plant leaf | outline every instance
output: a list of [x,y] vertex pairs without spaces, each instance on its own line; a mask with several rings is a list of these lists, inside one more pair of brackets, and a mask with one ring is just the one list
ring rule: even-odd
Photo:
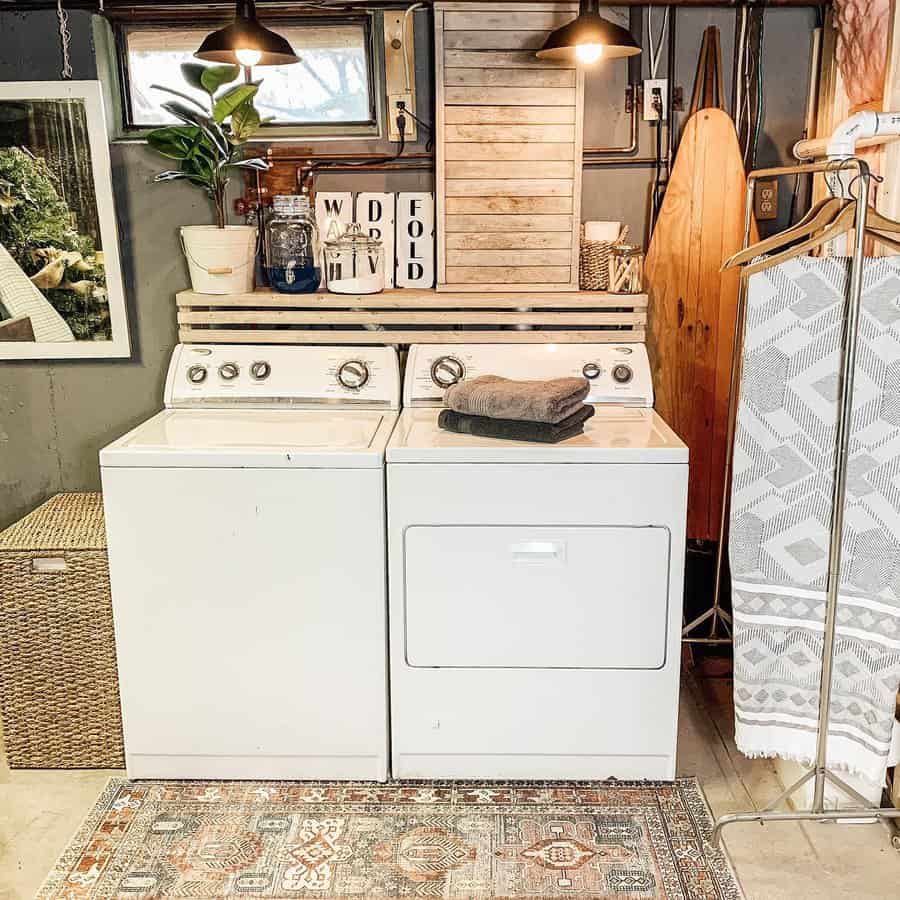
[[198,90],[207,91],[202,81],[203,72],[207,70],[208,66],[206,64],[194,62],[181,63],[180,69],[184,80],[192,87]]
[[206,115],[198,113],[176,101],[168,101],[161,107],[189,125],[194,125],[201,129],[210,139],[213,148],[217,154],[227,158],[231,151],[226,138],[218,124]]
[[242,84],[234,87],[215,100],[212,111],[214,120],[221,124],[243,104],[248,101],[252,101],[259,89],[259,84]]
[[209,114],[209,110],[203,106],[200,102],[193,97],[189,95],[171,88],[155,84],[153,84],[150,88],[171,94],[187,101],[194,105],[205,114]]
[[239,144],[245,142],[261,126],[261,117],[255,108],[252,97],[244,101],[233,111],[231,119],[231,144]]
[[201,85],[211,96],[221,87],[236,80],[240,74],[240,67],[236,65],[214,65],[212,66],[205,66],[203,71],[200,76]]
[[147,135],[148,145],[159,153],[172,159],[181,160],[190,153],[198,135],[202,134],[199,128],[192,126],[170,126],[154,130]]
[[189,180],[194,183],[202,186],[208,188],[209,186],[206,180],[193,174],[180,171],[170,170],[158,174],[154,179],[154,182],[159,183],[167,181],[182,180]]
[[233,162],[227,164],[227,167],[252,169],[258,171],[268,171],[271,167],[271,163],[261,158],[251,158],[253,159],[240,160]]

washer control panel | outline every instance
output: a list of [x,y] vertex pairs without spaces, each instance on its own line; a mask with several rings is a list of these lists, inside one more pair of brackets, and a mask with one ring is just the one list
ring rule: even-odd
[[330,403],[399,409],[400,383],[398,354],[393,347],[320,347],[264,345],[191,345],[177,345],[171,359],[165,389],[166,407],[224,406],[249,407],[316,406]]
[[442,405],[444,390],[463,380],[491,374],[518,380],[543,380],[570,376],[587,378],[590,386],[589,403],[653,407],[652,381],[646,347],[643,343],[604,344],[510,344],[414,345],[409,349],[404,384],[404,406]]

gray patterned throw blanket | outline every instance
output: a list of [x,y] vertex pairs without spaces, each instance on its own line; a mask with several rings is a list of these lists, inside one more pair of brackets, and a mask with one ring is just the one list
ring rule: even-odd
[[[847,259],[800,257],[751,276],[734,460],[729,551],[733,578],[736,743],[747,756],[779,756],[809,764],[815,754],[823,637],[842,313],[850,265]],[[900,256],[865,261],[844,526],[843,551],[828,749],[829,766],[854,772],[876,783],[883,782],[892,737],[896,693],[900,682]]]

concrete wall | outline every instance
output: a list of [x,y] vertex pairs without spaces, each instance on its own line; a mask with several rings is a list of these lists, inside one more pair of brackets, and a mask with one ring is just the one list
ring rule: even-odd
[[[167,359],[176,340],[173,294],[189,283],[175,225],[210,221],[206,197],[183,183],[152,185],[162,160],[139,144],[117,144],[112,147],[113,176],[133,349],[130,361],[0,362],[0,528],[58,491],[98,489],[98,449],[160,408]],[[812,11],[775,9],[766,11],[766,118],[759,158],[760,164],[788,160],[788,149],[802,127],[807,81],[809,30],[813,21]],[[0,80],[58,80],[60,60],[54,11],[20,13],[0,12],[3,51],[0,55]],[[644,238],[650,169],[587,169],[584,180],[584,218],[620,219],[630,224],[633,236]],[[625,64],[616,63],[591,75],[585,116],[587,145],[624,143],[628,126],[621,109],[626,79]],[[734,11],[685,9],[678,12],[676,81],[689,99],[702,31],[709,24],[719,24],[723,43],[725,81],[729,84]],[[431,190],[433,182],[428,172],[371,174],[324,174],[318,182],[321,189],[392,190]],[[90,13],[70,12],[74,78],[96,78]],[[651,154],[650,129],[642,127],[640,155]],[[426,53],[416,77],[422,89],[430,66]],[[424,20],[416,26],[424,37]]]
[[[811,32],[817,15],[811,8],[770,8],[765,11],[764,44],[764,121],[757,154],[757,167],[794,163],[790,150],[803,128],[807,95]],[[646,241],[652,169],[623,166],[616,168],[586,168],[583,179],[582,219],[620,220],[630,226],[630,240]],[[719,27],[723,61],[723,75],[729,110],[736,10],[701,8],[681,8],[677,9],[675,83],[683,88],[685,107],[689,105],[703,32],[710,24]],[[622,107],[628,72],[622,63],[593,71],[586,80],[585,146],[623,145],[629,140],[629,121]],[[655,148],[655,129],[641,122],[639,157],[653,156]],[[789,183],[783,182],[779,198],[779,219],[770,229],[786,226],[790,200]],[[658,33],[663,20],[662,8],[653,10],[654,33]],[[643,78],[649,78],[649,52],[642,53]],[[664,49],[658,77],[666,78],[667,56]],[[676,113],[676,134],[680,132],[687,113]]]

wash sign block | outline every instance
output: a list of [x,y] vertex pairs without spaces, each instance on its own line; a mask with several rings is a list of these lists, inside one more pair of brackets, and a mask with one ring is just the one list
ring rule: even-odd
[[396,253],[397,259],[396,286],[403,288],[430,288],[434,285],[435,273],[434,234],[435,215],[433,194],[424,192],[411,192],[397,194]]
[[349,192],[317,192],[315,202],[315,215],[321,241],[328,239],[330,225],[336,220],[342,224],[342,232],[353,220],[353,195]]
[[464,3],[439,1],[434,4],[436,77],[436,173],[438,252],[437,289],[452,291],[577,291],[582,157],[583,73],[572,64],[537,60],[535,54],[551,31],[571,21],[578,13],[577,3]]
[[395,252],[394,248],[395,194],[389,193],[360,192],[356,197],[355,220],[369,236],[382,241],[384,248],[384,276],[386,289],[394,287]]

